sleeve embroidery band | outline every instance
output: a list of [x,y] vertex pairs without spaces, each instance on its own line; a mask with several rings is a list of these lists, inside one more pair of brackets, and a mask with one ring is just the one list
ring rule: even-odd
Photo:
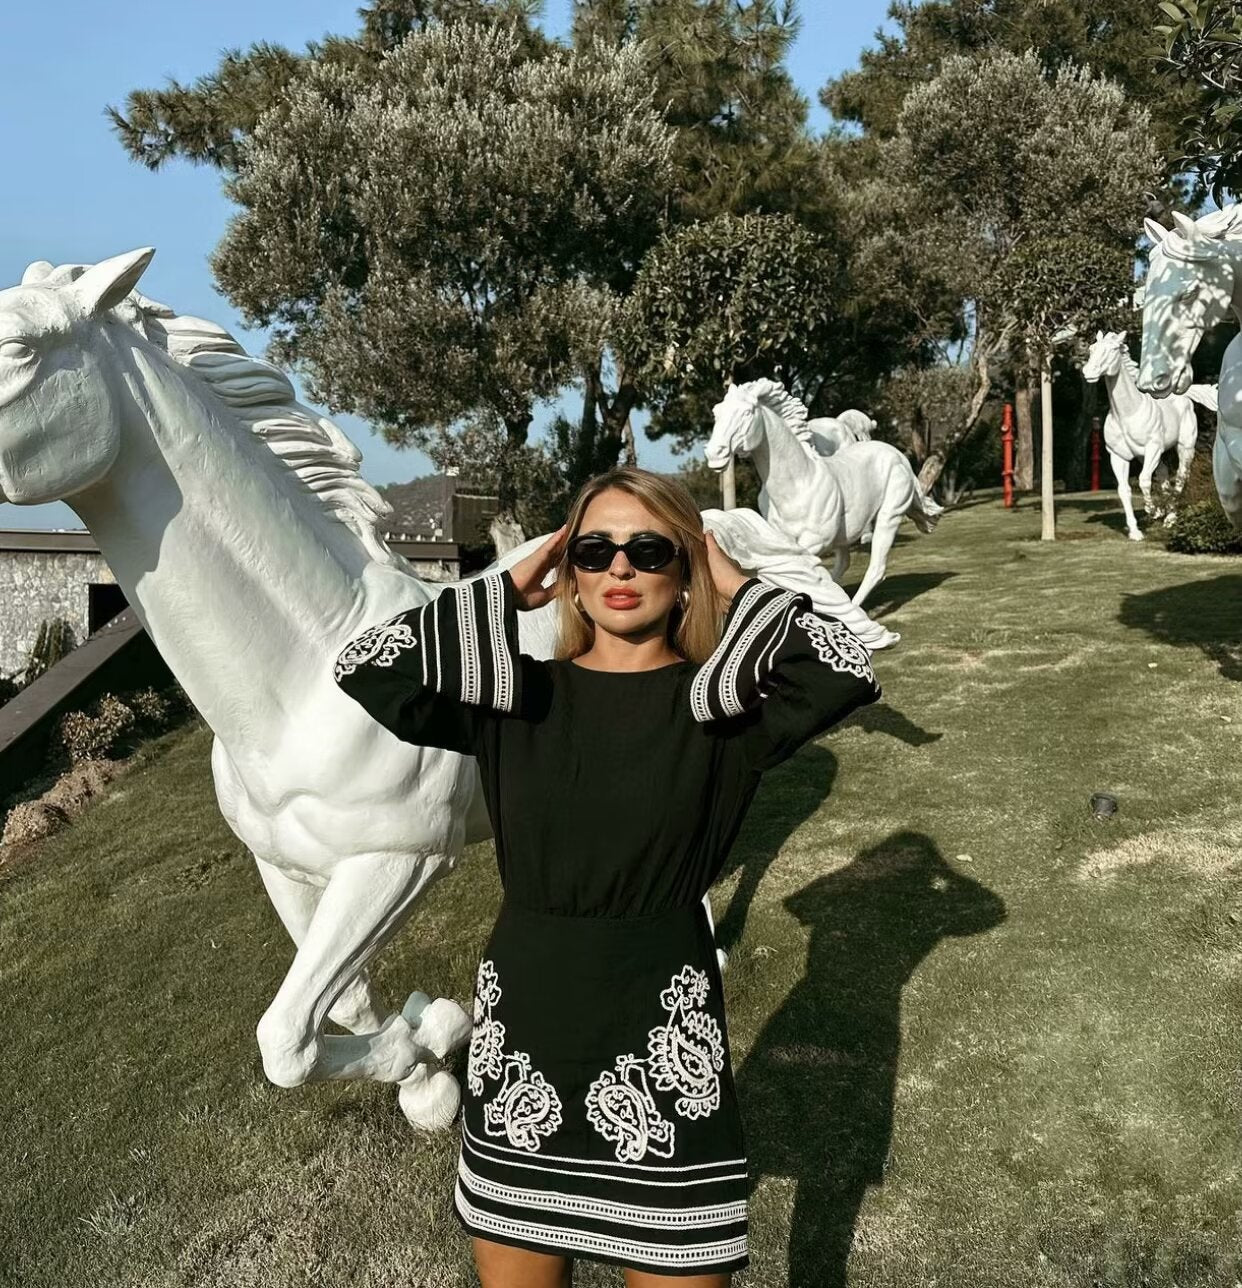
[[868,651],[851,630],[839,621],[811,612],[807,595],[785,591],[754,578],[739,589],[730,610],[721,641],[708,660],[696,672],[691,685],[690,696],[693,716],[699,723],[738,716],[757,705],[767,695],[770,678],[788,653],[812,655],[833,671],[876,685]]
[[337,684],[361,669],[398,667],[408,674],[419,669],[402,655],[414,651],[421,666],[420,685],[470,705],[484,706],[509,715],[519,709],[520,685],[516,624],[511,584],[503,572],[445,586],[431,602],[399,614],[364,631],[341,651],[333,668]]

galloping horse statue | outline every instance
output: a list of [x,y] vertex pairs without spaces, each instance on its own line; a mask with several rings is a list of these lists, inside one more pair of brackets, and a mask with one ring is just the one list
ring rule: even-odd
[[[360,453],[334,424],[299,403],[283,372],[248,355],[221,327],[150,301],[135,289],[154,252],[146,248],[89,266],[32,264],[18,287],[0,291],[0,500],[29,505],[64,499],[90,529],[140,621],[215,736],[210,763],[224,820],[253,855],[268,895],[296,945],[295,960],[256,1030],[266,1074],[281,1086],[345,1077],[396,1083],[405,1117],[421,1128],[445,1127],[456,1113],[460,1089],[442,1061],[470,1035],[471,1020],[456,1002],[414,992],[398,1012],[378,1002],[365,970],[433,882],[453,868],[464,846],[492,836],[474,760],[451,752],[407,745],[369,717],[335,685],[332,662],[366,628],[428,601],[444,587],[422,583],[376,527],[390,508],[359,475]],[[809,595],[818,610],[840,617],[872,649],[894,637],[856,608],[814,561],[758,519],[716,511],[703,519],[742,566]],[[554,646],[554,619],[546,608],[519,616],[523,652],[548,658]],[[515,564],[547,538],[538,537],[509,552],[497,567]],[[350,1035],[324,1034],[329,1017]]]
[[764,518],[804,550],[818,557],[833,552],[832,577],[839,582],[849,567],[851,549],[869,528],[873,530],[868,569],[851,602],[860,607],[886,572],[887,559],[902,519],[909,516],[922,532],[933,531],[942,509],[923,493],[905,456],[891,444],[867,440],[843,446],[829,456],[820,455],[811,439],[807,409],[779,383],[762,379],[731,387],[714,410],[714,428],[704,454],[713,469],[723,470],[733,455],[750,455],[762,482],[758,505]]
[[820,455],[831,456],[843,447],[859,442],[871,441],[878,423],[859,409],[849,409],[834,417],[819,418],[807,421],[807,430],[814,448]]
[[[1148,516],[1154,520],[1163,514],[1166,528],[1174,522],[1176,502],[1184,489],[1193,462],[1198,432],[1194,401],[1216,410],[1216,389],[1205,385],[1192,385],[1185,394],[1174,394],[1160,401],[1138,388],[1138,366],[1129,355],[1126,332],[1107,333],[1100,331],[1083,367],[1083,377],[1090,382],[1105,381],[1111,407],[1104,425],[1104,440],[1116,480],[1130,540],[1144,540],[1133,510],[1130,480],[1131,462],[1142,461],[1139,483]],[[1178,453],[1178,471],[1171,486],[1161,457],[1173,447]],[[1156,504],[1152,495],[1153,478],[1161,482],[1164,505]]]
[[[1242,323],[1242,206],[1233,205],[1195,221],[1178,212],[1173,217],[1175,228],[1170,232],[1149,218],[1145,226],[1153,245],[1145,293],[1139,387],[1160,400],[1192,391],[1192,358],[1206,332],[1226,319],[1230,312]],[[1212,470],[1222,507],[1234,526],[1242,532],[1242,335],[1234,338],[1224,353],[1218,390],[1219,415]]]

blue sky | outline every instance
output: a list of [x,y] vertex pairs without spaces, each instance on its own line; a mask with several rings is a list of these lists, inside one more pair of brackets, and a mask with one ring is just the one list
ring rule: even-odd
[[[178,163],[154,175],[126,158],[103,116],[106,103],[120,104],[131,88],[159,86],[169,76],[186,82],[214,68],[221,50],[265,39],[298,48],[327,32],[354,32],[359,0],[214,0],[209,4],[167,4],[165,0],[130,0],[116,5],[90,0],[63,0],[52,24],[41,5],[5,5],[0,51],[0,171],[5,183],[0,207],[0,286],[15,285],[30,261],[91,262],[140,245],[155,245],[158,253],[143,282],[144,291],[184,312],[206,317],[234,329],[251,351],[263,350],[262,334],[243,334],[238,316],[214,289],[206,259],[224,231],[231,210],[214,171]],[[813,103],[817,125],[827,120],[815,100],[818,88],[837,71],[853,65],[883,19],[888,0],[802,0],[803,27],[790,64],[797,81]],[[409,479],[433,468],[420,452],[392,449],[361,420],[343,416],[337,421],[364,453],[363,475],[378,484]],[[80,526],[64,505],[24,507],[0,503],[0,528]],[[676,460],[665,446],[639,437],[639,463],[658,469],[672,468]],[[546,0],[544,26],[555,34],[567,29],[571,0]]]

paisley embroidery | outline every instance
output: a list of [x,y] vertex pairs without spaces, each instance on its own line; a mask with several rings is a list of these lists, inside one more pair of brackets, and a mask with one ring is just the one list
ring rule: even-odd
[[875,679],[868,652],[851,630],[836,620],[823,618],[811,613],[804,613],[795,619],[795,624],[805,630],[819,658],[837,672],[851,674],[874,683]]
[[650,1092],[643,1063],[631,1053],[617,1057],[615,1072],[606,1070],[591,1084],[585,1100],[587,1119],[605,1139],[615,1145],[615,1156],[619,1162],[638,1162],[649,1152],[665,1158],[672,1157],[675,1146],[675,1126],[660,1115]]
[[483,1078],[500,1079],[503,1075],[503,1049],[506,1033],[504,1024],[493,1017],[492,1010],[502,995],[494,963],[487,959],[479,965],[476,983],[472,1030],[467,1069],[467,1080],[470,1093],[480,1097],[484,1091]]
[[715,1019],[705,1010],[709,979],[705,973],[687,965],[661,994],[661,1003],[670,1016],[665,1024],[650,1031],[648,1038],[649,1062],[655,1087],[660,1091],[677,1091],[676,1112],[689,1120],[706,1117],[720,1106],[720,1073],[724,1064],[724,1046],[720,1029]]
[[334,669],[334,676],[337,681],[352,673],[359,667],[366,664],[390,667],[402,651],[412,648],[418,643],[411,627],[403,619],[407,614],[402,614],[397,617],[368,629],[346,646],[337,657]]
[[507,1057],[504,1069],[504,1082],[496,1097],[484,1107],[485,1129],[489,1135],[505,1136],[512,1146],[532,1152],[539,1150],[541,1136],[550,1135],[560,1127],[562,1120],[561,1101],[554,1087],[537,1071],[532,1071],[530,1055],[516,1052]]

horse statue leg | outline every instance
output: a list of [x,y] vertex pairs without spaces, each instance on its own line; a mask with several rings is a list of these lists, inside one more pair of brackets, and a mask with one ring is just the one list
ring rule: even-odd
[[468,1040],[473,1025],[463,1009],[448,998],[431,1001],[421,994],[413,995],[400,1015],[391,1015],[378,1031],[354,1036],[325,1035],[322,1031],[330,1007],[398,929],[425,888],[452,865],[448,855],[427,855],[414,862],[406,855],[380,853],[353,856],[339,864],[323,890],[290,969],[256,1030],[266,1076],[277,1085],[289,1087],[326,1079],[359,1078],[403,1084],[400,1099],[403,1110],[413,1125],[430,1129],[449,1125],[461,1100],[457,1081],[438,1064]]
[[[279,868],[255,855],[256,866],[270,901],[296,948],[301,947],[318,905],[322,888],[295,879]],[[353,1033],[375,1032],[383,1027],[391,1017],[391,1011],[377,1003],[370,986],[368,975],[364,969],[348,983],[332,1005],[328,1017],[332,1022]]]
[[831,574],[834,581],[840,584],[847,572],[851,561],[851,550],[849,546],[844,546],[836,549],[833,553],[833,565]]
[[1163,452],[1161,442],[1149,442],[1144,453],[1143,464],[1139,474],[1139,484],[1144,500],[1145,513],[1150,521],[1159,518],[1162,512],[1158,504],[1154,501],[1152,493],[1152,482],[1160,465]]
[[1130,479],[1130,461],[1110,450],[1109,458],[1117,483],[1119,498],[1126,518],[1127,534],[1130,540],[1141,541],[1145,538],[1138,525],[1133,507]]
[[852,600],[855,607],[861,607],[870,593],[886,574],[887,559],[904,515],[903,510],[892,513],[881,513],[875,517],[868,567],[863,579]]

